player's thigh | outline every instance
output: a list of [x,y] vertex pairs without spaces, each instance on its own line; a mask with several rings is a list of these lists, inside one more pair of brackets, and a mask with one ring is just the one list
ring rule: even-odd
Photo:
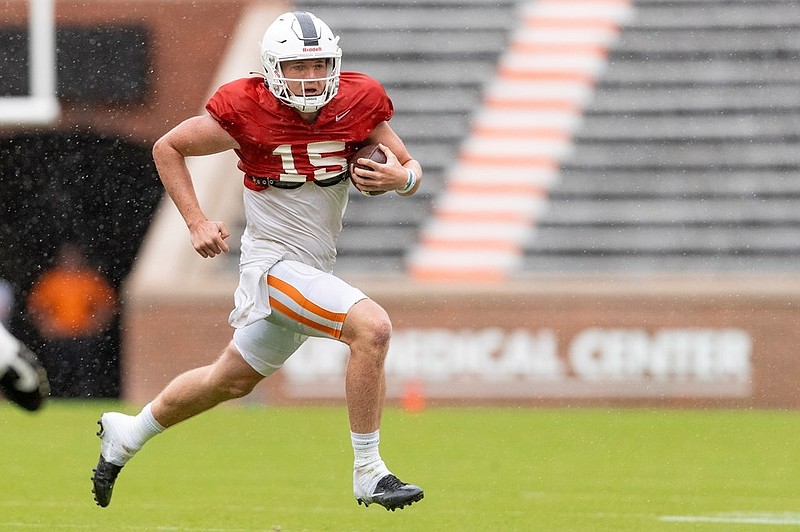
[[280,261],[267,273],[267,282],[270,306],[272,311],[268,321],[308,336],[340,339],[347,314],[356,303],[367,298],[364,293],[335,276],[299,262],[291,261]]
[[286,328],[278,324],[265,320],[260,320],[252,324],[235,330],[233,337],[233,343],[246,363],[263,376],[269,376],[283,365],[288,358],[304,343],[308,336]]

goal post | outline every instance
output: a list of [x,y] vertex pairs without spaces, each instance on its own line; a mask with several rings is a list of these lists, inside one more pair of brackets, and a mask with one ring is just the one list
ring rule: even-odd
[[26,96],[10,96],[0,97],[0,126],[31,126],[51,124],[57,120],[60,114],[60,106],[57,98],[56,75],[57,71],[56,62],[55,0],[29,0],[28,29],[28,68],[29,90]]

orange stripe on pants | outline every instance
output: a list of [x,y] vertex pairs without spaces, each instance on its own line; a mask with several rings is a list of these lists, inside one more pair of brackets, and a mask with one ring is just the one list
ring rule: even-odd
[[309,327],[322,332],[338,339],[341,334],[341,328],[347,313],[339,313],[328,310],[316,304],[309,300],[298,290],[293,286],[281,279],[272,275],[267,275],[267,283],[269,287],[285,295],[300,307],[300,308],[324,319],[339,324],[339,328],[333,328],[319,323],[310,318],[301,315],[274,298],[270,297],[270,305],[275,309],[290,318]]
[[269,298],[272,309],[281,313],[295,321],[316,330],[324,333],[334,338],[338,339],[341,334],[341,330],[325,326],[318,323],[309,318],[303,316],[297,313],[279,301],[272,297]]

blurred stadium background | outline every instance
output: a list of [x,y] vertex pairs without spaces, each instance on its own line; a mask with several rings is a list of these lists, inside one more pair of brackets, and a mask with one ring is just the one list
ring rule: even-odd
[[[384,305],[393,317],[395,336],[388,367],[390,399],[454,403],[668,405],[794,408],[800,406],[795,377],[800,371],[800,152],[797,148],[800,107],[800,3],[786,0],[502,0],[282,2],[278,1],[202,0],[159,2],[8,0],[0,17],[0,181],[0,276],[12,284],[18,305],[11,329],[34,346],[40,342],[23,312],[26,294],[64,239],[81,240],[122,294],[122,312],[97,371],[108,386],[88,394],[145,402],[178,372],[214,358],[230,337],[227,318],[237,278],[237,240],[244,223],[240,207],[241,179],[230,154],[192,160],[197,189],[209,217],[224,220],[233,231],[231,255],[210,262],[195,256],[176,210],[164,199],[148,153],[153,142],[173,125],[201,111],[208,96],[221,83],[261,69],[256,45],[273,16],[294,8],[315,12],[341,36],[345,69],[364,71],[384,83],[397,108],[392,124],[426,170],[423,190],[412,198],[351,196],[336,271]],[[342,397],[343,350],[329,342],[311,342],[252,397],[278,403],[321,402]],[[33,58],[35,34],[54,45],[53,62]],[[55,15],[50,33],[31,23],[38,5]]]

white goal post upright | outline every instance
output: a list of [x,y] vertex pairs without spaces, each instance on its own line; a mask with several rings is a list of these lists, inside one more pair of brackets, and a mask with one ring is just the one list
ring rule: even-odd
[[29,94],[25,96],[16,96],[0,97],[0,126],[30,126],[51,124],[59,118],[60,108],[56,93],[56,47],[55,0],[29,0],[28,62],[29,82]]

